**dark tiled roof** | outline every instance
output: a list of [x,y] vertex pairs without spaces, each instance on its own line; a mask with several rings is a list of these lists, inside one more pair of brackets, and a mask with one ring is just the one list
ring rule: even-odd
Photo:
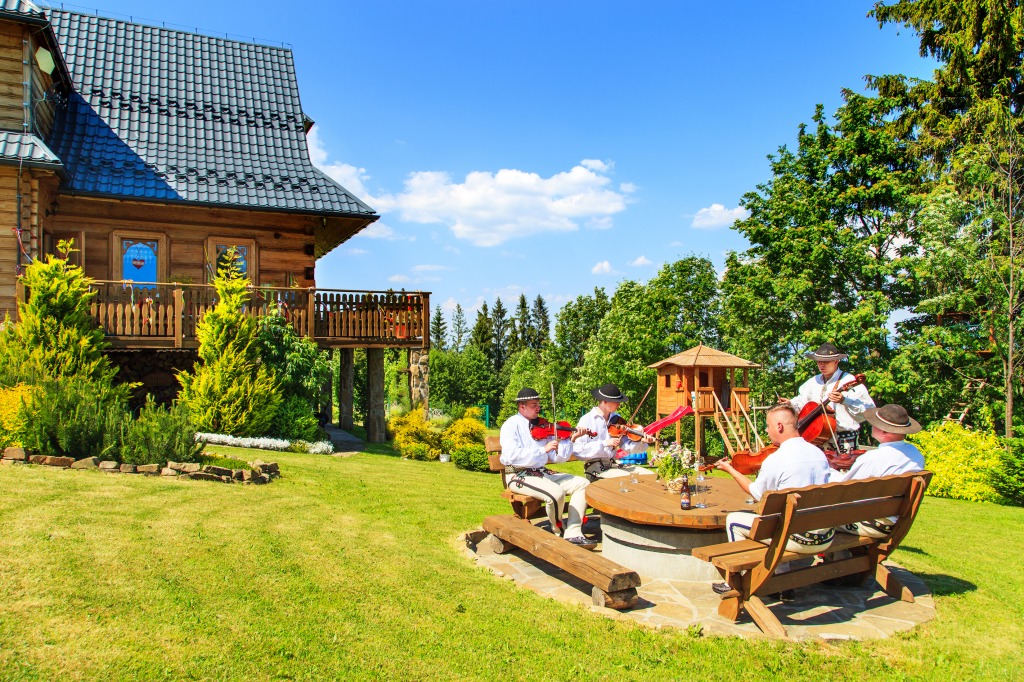
[[59,116],[49,143],[66,165],[70,178],[62,190],[77,193],[331,215],[375,216],[374,210],[314,167],[309,160],[302,113],[291,50],[235,41],[52,9],[49,17],[75,86],[66,111]]
[[13,15],[16,18],[34,20],[39,23],[45,23],[46,17],[42,9],[32,3],[25,0],[0,0],[0,16],[6,15],[9,16]]
[[6,164],[24,162],[32,165],[61,166],[61,161],[39,138],[31,134],[6,131],[0,131],[0,163]]

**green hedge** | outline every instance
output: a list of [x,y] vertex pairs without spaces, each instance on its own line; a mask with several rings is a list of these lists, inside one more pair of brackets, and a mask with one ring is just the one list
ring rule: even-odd
[[472,471],[477,471],[486,472],[490,471],[489,460],[484,445],[472,444],[455,449],[452,453],[452,460],[456,467]]

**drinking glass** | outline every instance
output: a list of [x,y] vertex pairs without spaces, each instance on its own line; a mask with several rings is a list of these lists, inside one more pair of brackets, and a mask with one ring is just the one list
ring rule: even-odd
[[640,481],[639,478],[639,474],[635,471],[630,472],[629,479],[630,484],[634,485],[638,485]]
[[705,497],[707,490],[707,486],[704,485],[705,479],[704,473],[701,468],[703,464],[703,458],[698,458],[695,464],[697,468],[695,487],[696,504],[694,506],[697,508],[703,509],[707,507]]
[[624,476],[619,477],[620,484],[619,487],[620,492],[625,493],[631,492],[631,488],[629,488],[628,483],[628,477]]

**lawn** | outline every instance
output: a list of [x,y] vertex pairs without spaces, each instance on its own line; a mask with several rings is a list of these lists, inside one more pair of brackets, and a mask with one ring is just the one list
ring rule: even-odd
[[403,461],[380,450],[344,458],[215,448],[239,459],[277,459],[284,477],[267,486],[241,486],[34,467],[0,467],[0,680],[100,679],[704,679],[1018,679],[1022,678],[1024,509],[927,498],[915,526],[895,559],[924,577],[937,595],[938,619],[909,633],[876,643],[795,643],[695,637],[674,630],[655,631],[541,598],[477,567],[454,546],[456,534],[478,526],[483,516],[506,511],[497,476],[460,471],[447,464]]

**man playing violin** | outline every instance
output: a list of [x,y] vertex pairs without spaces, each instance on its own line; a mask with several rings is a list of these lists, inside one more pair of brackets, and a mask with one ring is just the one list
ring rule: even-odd
[[655,443],[654,436],[645,434],[637,440],[630,440],[624,435],[615,438],[609,434],[609,424],[621,418],[617,411],[620,405],[627,400],[615,384],[609,383],[591,391],[592,396],[597,402],[597,406],[583,416],[577,426],[578,432],[589,432],[597,435],[583,435],[575,441],[574,450],[577,458],[586,462],[585,471],[588,479],[592,481],[602,478],[627,476],[633,473],[654,475],[650,470],[634,465],[623,465],[616,458],[620,450],[624,454],[639,454],[645,452],[649,444]]
[[806,356],[815,360],[820,373],[801,385],[796,396],[790,399],[779,398],[779,402],[793,407],[798,414],[807,403],[827,403],[835,410],[836,432],[824,448],[846,455],[857,448],[858,432],[866,410],[876,406],[865,387],[861,384],[844,391],[837,390],[855,378],[850,374],[839,369],[839,362],[849,357],[830,343],[825,343]]
[[[508,487],[510,491],[535,498],[544,502],[552,531],[557,534],[561,531],[562,537],[571,543],[589,549],[597,545],[583,535],[582,522],[587,507],[585,489],[589,482],[586,478],[547,469],[547,463],[567,462],[573,453],[572,440],[553,437],[535,439],[531,432],[531,424],[538,418],[541,406],[539,393],[531,388],[524,388],[516,395],[517,413],[504,422],[500,430],[501,460],[509,476]],[[563,529],[562,516],[566,495],[569,495],[568,517]]]

